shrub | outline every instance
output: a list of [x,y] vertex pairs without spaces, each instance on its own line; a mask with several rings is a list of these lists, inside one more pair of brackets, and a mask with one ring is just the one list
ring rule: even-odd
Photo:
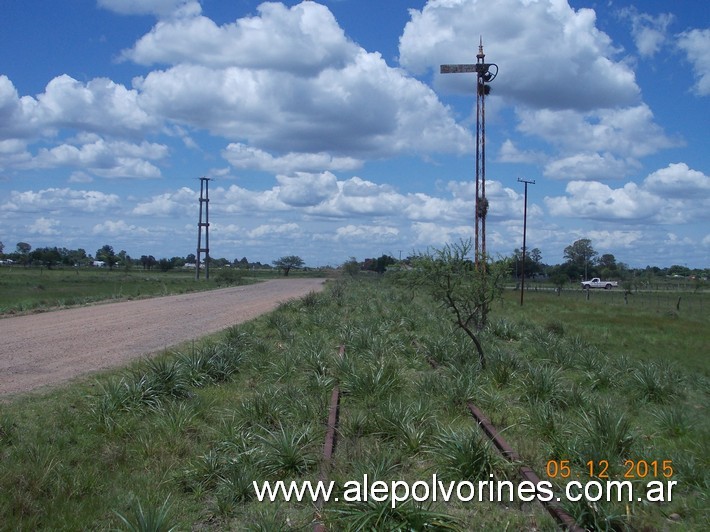
[[245,284],[245,278],[248,273],[248,271],[236,268],[220,268],[214,277],[217,284],[222,285],[240,285]]

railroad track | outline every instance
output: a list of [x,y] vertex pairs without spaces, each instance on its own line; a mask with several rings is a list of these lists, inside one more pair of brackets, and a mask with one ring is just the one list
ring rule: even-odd
[[[484,413],[473,403],[469,401],[466,406],[479,427],[503,458],[512,463],[518,465],[518,473],[523,480],[533,483],[537,487],[541,481],[538,475],[529,467],[523,464],[521,457],[508,443]],[[339,384],[336,384],[332,390],[330,402],[326,436],[323,447],[323,455],[321,461],[319,479],[322,483],[328,482],[334,454],[336,449],[340,408],[341,393]],[[562,529],[572,532],[584,532],[583,528],[577,525],[574,519],[560,505],[553,501],[538,501],[555,520]],[[315,503],[314,532],[325,532],[327,528],[323,520],[323,513],[325,502],[321,497]],[[439,365],[432,359],[428,358],[427,362],[435,370]],[[345,351],[345,346],[341,344],[339,348],[339,356],[343,358]]]

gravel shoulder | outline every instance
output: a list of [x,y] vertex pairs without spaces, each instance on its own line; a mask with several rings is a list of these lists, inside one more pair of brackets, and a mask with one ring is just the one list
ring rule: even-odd
[[110,303],[0,319],[0,398],[66,382],[78,376],[126,364],[135,359],[193,339],[199,338],[249,320],[272,310],[287,300],[302,297],[310,292],[323,290],[324,279],[280,279],[245,286],[134,301]]

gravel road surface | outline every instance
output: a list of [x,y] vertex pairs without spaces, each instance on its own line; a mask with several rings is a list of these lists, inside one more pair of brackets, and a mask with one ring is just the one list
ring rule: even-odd
[[31,391],[43,387],[65,382],[77,376],[112,367],[124,365],[132,360],[183,342],[201,337],[254,318],[277,307],[281,303],[322,289],[324,279],[280,279],[239,287],[133,301],[110,303],[0,319],[0,397]]

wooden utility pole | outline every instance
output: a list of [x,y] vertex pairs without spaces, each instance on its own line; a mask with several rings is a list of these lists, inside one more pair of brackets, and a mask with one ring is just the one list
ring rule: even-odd
[[524,183],[524,213],[523,236],[523,245],[522,249],[521,284],[520,305],[523,305],[525,285],[525,269],[526,247],[526,231],[527,209],[528,184],[535,184],[535,180],[525,180],[518,177],[518,182]]
[[485,96],[491,92],[489,84],[498,74],[498,65],[491,63],[485,63],[485,56],[481,37],[479,44],[479,50],[476,64],[457,64],[441,65],[440,70],[441,74],[452,73],[477,73],[476,138],[476,163],[475,186],[475,228],[474,232],[475,254],[475,269],[485,271],[486,255],[486,217],[488,210],[488,203],[485,192]]

